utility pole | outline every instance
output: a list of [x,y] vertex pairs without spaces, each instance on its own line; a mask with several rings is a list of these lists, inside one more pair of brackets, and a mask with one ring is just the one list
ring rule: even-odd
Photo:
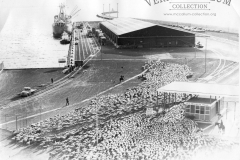
[[206,56],[207,44],[207,39],[206,37],[205,50],[205,74],[207,70],[206,67]]
[[98,105],[96,105],[96,147],[98,144]]
[[16,114],[16,116],[16,132],[17,130],[17,124],[18,118]]

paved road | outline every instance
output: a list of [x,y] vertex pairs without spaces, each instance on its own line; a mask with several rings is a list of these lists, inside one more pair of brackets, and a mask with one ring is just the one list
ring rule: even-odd
[[206,50],[205,49],[206,46],[207,51],[211,51],[215,53],[216,54],[211,54],[207,53],[207,58],[219,58],[221,55],[222,59],[229,60],[237,62],[239,62],[239,45],[236,43],[232,43],[221,41],[216,40],[216,37],[215,39],[209,38],[207,40],[207,44],[206,42],[206,38],[198,37],[196,37],[196,42],[201,41],[199,42],[205,47],[202,50]]
[[235,85],[239,85],[239,69],[236,70],[228,76],[223,79],[219,80],[218,82],[218,80],[215,82],[223,84]]

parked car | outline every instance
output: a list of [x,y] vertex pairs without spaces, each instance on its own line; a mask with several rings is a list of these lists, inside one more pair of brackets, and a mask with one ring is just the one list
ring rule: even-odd
[[22,97],[26,97],[31,95],[35,93],[36,91],[36,89],[33,89],[29,87],[24,87],[23,91],[18,94],[18,95]]
[[197,48],[203,48],[203,46],[199,41],[196,45]]

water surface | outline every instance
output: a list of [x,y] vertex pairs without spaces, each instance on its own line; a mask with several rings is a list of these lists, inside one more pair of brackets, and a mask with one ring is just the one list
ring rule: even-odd
[[4,24],[2,25],[2,29],[0,33],[0,62],[4,61],[4,67],[8,69],[19,68],[46,68],[59,67],[58,59],[62,58],[67,56],[68,45],[61,45],[58,40],[54,39],[52,36],[52,27],[53,19],[54,15],[58,14],[60,1],[58,0],[53,0],[49,1],[45,0],[22,0],[18,1],[13,1],[12,5],[8,4],[2,5],[0,9],[7,6],[9,10],[9,15],[8,13]]

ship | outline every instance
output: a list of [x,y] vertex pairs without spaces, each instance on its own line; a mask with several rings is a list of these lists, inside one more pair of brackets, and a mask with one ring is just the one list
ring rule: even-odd
[[[109,6],[109,12],[104,12],[104,4],[103,7],[103,13],[95,15],[99,18],[101,18],[107,20],[113,20],[114,18],[118,18],[118,12],[119,14],[118,9],[118,3],[117,6],[117,11],[114,11],[113,8],[111,12],[110,9],[110,3]],[[117,16],[117,17],[110,16],[110,14],[115,14],[116,12]]]
[[[80,10],[72,12],[74,14],[67,15],[65,9],[65,5],[62,4],[58,7],[60,7],[60,11],[59,14],[54,16],[54,23],[52,24],[53,32],[53,37],[56,38],[62,38],[63,33],[65,32],[70,35],[72,31],[72,22],[71,20],[73,16],[75,16],[78,11],[80,11]],[[73,9],[76,10],[76,9],[77,8]]]

